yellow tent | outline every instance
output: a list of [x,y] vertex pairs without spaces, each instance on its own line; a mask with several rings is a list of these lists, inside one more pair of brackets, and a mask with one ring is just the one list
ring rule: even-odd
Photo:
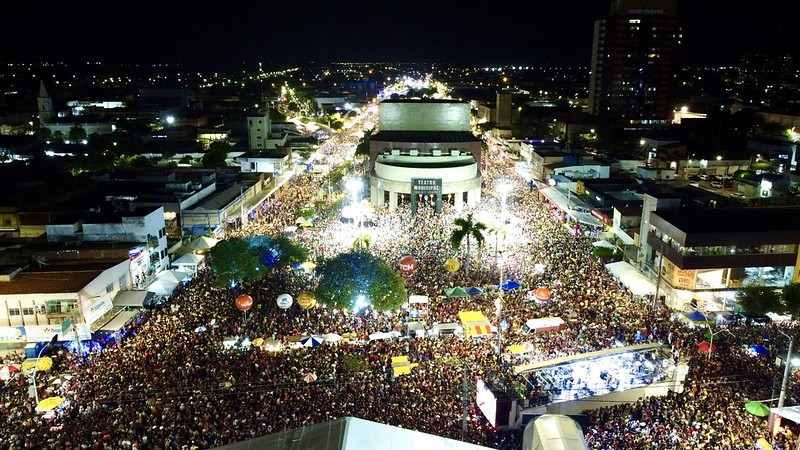
[[418,366],[418,363],[409,363],[407,356],[399,356],[395,357],[392,357],[392,365],[394,373],[394,376],[398,376],[410,373],[413,368]]
[[264,339],[260,337],[255,339],[254,339],[252,343],[255,346],[260,346],[264,343]]
[[510,353],[517,354],[525,353],[526,349],[523,345],[514,344],[515,345],[511,345],[506,348]]
[[484,314],[478,311],[459,311],[459,317],[461,321],[465,336],[470,337],[492,335],[492,328],[490,323]]
[[57,407],[63,403],[64,399],[61,397],[55,396],[57,397],[51,397],[41,400],[37,405],[36,409],[40,411],[48,411],[53,409]]

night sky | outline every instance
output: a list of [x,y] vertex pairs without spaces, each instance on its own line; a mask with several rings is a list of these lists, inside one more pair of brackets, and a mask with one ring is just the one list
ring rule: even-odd
[[[177,0],[155,2],[144,0],[121,2],[60,1],[51,3],[11,0],[3,5],[4,27],[0,28],[0,62],[82,61],[197,64],[208,67],[257,63],[280,65],[335,61],[378,62],[429,62],[477,65],[535,65],[540,64],[589,65],[594,21],[609,12],[608,0],[530,0],[525,2],[423,1],[331,1],[327,0],[190,2]],[[747,9],[737,5],[743,2],[715,0],[678,0],[678,15],[684,19],[685,64],[690,65],[735,64],[743,51],[800,54],[800,2],[796,0],[763,0],[747,2]]]

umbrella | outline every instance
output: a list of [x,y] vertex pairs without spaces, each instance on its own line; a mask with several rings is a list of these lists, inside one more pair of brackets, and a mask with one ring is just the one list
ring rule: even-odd
[[712,352],[716,351],[716,345],[712,346],[709,342],[705,341],[698,343],[698,349],[704,352]]
[[260,346],[264,343],[264,339],[260,337],[255,339],[254,339],[252,343],[255,346]]
[[468,288],[467,287],[466,292],[470,295],[477,295],[485,293],[485,290],[481,288],[476,286],[473,286]]
[[511,345],[506,348],[510,353],[519,354],[523,353],[527,350],[524,346],[516,344],[512,345]]
[[339,342],[343,339],[342,336],[336,333],[329,333],[324,335],[324,342]]
[[686,312],[682,313],[682,314],[685,318],[691,322],[697,323],[702,322],[707,322],[708,318],[704,315],[698,311],[695,311],[691,312]]
[[465,289],[461,287],[455,287],[453,288],[448,288],[444,289],[444,291],[447,297],[453,298],[460,297],[466,297],[469,295]]
[[317,380],[317,376],[313,373],[307,373],[302,377],[303,381],[308,382],[306,383],[311,383]]
[[283,231],[287,233],[289,233],[297,231],[298,227],[296,226],[286,226]]
[[312,335],[310,336],[306,336],[301,338],[300,342],[302,346],[307,347],[314,347],[318,346],[323,342],[324,338],[319,335]]
[[[520,284],[518,282],[511,280],[506,280],[499,284],[499,285],[503,290],[508,291],[515,289],[520,287]],[[498,286],[497,282],[494,286]]]
[[37,405],[36,409],[39,411],[48,411],[53,409],[57,407],[63,403],[64,399],[61,397],[55,396],[57,397],[51,397],[41,400]]
[[317,265],[312,261],[306,261],[300,264],[301,269],[302,268],[308,271],[313,270]]
[[768,356],[770,354],[770,350],[763,346],[761,345],[755,344],[750,346],[750,351],[758,355]]
[[745,409],[750,413],[758,417],[765,417],[769,416],[770,412],[770,408],[762,402],[752,401],[745,404]]
[[610,242],[603,240],[599,240],[601,241],[596,241],[591,244],[595,247],[602,247],[612,249],[616,249],[615,245]]

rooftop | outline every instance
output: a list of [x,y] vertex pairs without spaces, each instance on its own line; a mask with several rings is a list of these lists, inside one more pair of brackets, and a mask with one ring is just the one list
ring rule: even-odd
[[85,287],[106,269],[119,263],[99,265],[85,264],[78,266],[49,266],[33,269],[27,269],[17,275],[10,282],[0,282],[0,295],[48,294],[65,293],[76,293]]
[[381,131],[370,136],[371,141],[393,142],[426,143],[450,143],[481,142],[480,138],[476,137],[472,132],[466,131]]
[[656,211],[652,213],[685,233],[736,233],[755,232],[764,234],[800,231],[800,207],[785,207],[783,208],[727,208],[705,209],[685,209],[674,211]]

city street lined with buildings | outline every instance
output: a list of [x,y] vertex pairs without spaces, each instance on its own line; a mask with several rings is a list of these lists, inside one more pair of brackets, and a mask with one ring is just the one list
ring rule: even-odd
[[[278,308],[274,299],[287,292],[294,296],[312,289],[312,279],[304,270],[288,269],[258,283],[227,289],[214,288],[212,271],[204,269],[184,285],[179,285],[163,308],[144,311],[121,331],[120,339],[103,350],[86,355],[60,352],[52,357],[53,368],[37,373],[39,397],[60,396],[64,402],[46,414],[37,411],[26,376],[13,376],[2,391],[3,422],[0,431],[0,448],[100,449],[105,448],[170,449],[209,448],[349,415],[498,448],[521,448],[520,431],[494,423],[461,389],[483,379],[497,390],[512,394],[523,405],[545,405],[573,390],[606,382],[613,390],[627,374],[622,364],[607,371],[559,373],[558,395],[539,372],[516,372],[517,366],[648,342],[664,348],[668,363],[688,368],[685,380],[678,379],[675,365],[670,370],[674,381],[667,394],[619,404],[587,403],[587,446],[594,449],[623,448],[662,448],[749,449],[758,438],[770,437],[763,420],[746,411],[745,403],[775,398],[770,382],[779,376],[770,358],[747,351],[751,344],[762,344],[779,353],[785,344],[777,330],[795,334],[796,328],[784,325],[736,326],[733,335],[717,340],[712,354],[698,348],[707,327],[689,327],[670,310],[634,294],[612,277],[592,251],[597,228],[557,220],[550,205],[513,172],[513,164],[499,148],[488,152],[481,202],[458,210],[444,201],[440,215],[424,204],[413,214],[408,204],[374,209],[372,221],[363,227],[324,212],[343,192],[329,193],[327,200],[319,198],[326,181],[304,171],[292,177],[265,202],[254,218],[229,236],[274,235],[295,224],[295,211],[312,203],[318,212],[313,225],[292,234],[317,260],[350,250],[356,237],[365,233],[371,237],[369,251],[391,263],[412,254],[419,268],[405,275],[408,293],[429,297],[427,324],[459,323],[459,312],[470,309],[485,314],[496,330],[487,337],[462,332],[449,336],[416,337],[409,332],[411,320],[405,310],[382,313],[368,307],[355,310]],[[489,239],[472,254],[470,271],[446,272],[444,263],[453,258],[464,262],[467,254],[448,245],[454,219],[469,213],[493,227],[506,227],[504,239]],[[317,346],[295,346],[300,336],[353,334],[355,343],[323,343]],[[530,318],[563,317],[566,326],[540,333],[527,331],[523,326]],[[391,359],[402,354],[417,365],[405,375],[394,375]],[[648,374],[643,365],[657,362],[653,352],[624,364],[636,372]],[[245,317],[236,309],[235,300],[242,293],[251,295],[255,304]],[[367,371],[355,372],[346,369],[350,355],[367,359]],[[451,297],[444,293],[455,286],[482,288],[474,295]],[[500,266],[503,280],[514,281],[520,288],[497,289]],[[546,287],[550,294],[541,301],[532,299],[530,291]],[[497,186],[502,183],[512,184],[504,199]],[[504,226],[501,211],[505,200],[510,217]],[[355,164],[356,176],[364,176],[363,165]],[[778,442],[792,435],[779,433]],[[495,302],[502,291],[501,309]]]

